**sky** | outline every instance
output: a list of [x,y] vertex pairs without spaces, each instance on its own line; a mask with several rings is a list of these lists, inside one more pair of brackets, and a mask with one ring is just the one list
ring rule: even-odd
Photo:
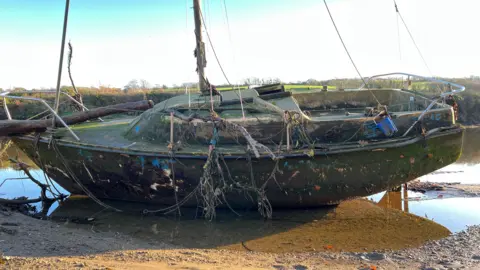
[[[193,52],[195,45],[192,0],[71,0],[67,36],[73,46],[72,74],[76,85],[122,87],[132,79],[144,79],[153,84],[179,85],[197,80]],[[248,77],[279,78],[285,82],[303,81],[311,78],[319,80],[335,78],[358,77],[339,40],[322,0],[203,0],[202,5],[206,26],[216,52],[230,82],[237,83]],[[425,66],[407,32],[397,17],[392,0],[327,0],[328,5],[343,38],[362,76],[399,71],[429,76],[462,77],[480,74],[480,37],[478,33],[480,0],[397,0],[400,11],[425,59],[429,68]],[[22,87],[29,88],[48,88],[56,86],[65,0],[0,0],[0,88]],[[226,83],[204,32],[207,49],[207,76],[214,85]],[[61,85],[70,85],[65,65]]]

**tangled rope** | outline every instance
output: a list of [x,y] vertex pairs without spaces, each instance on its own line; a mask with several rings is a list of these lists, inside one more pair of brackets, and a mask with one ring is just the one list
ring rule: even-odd
[[[208,117],[204,117],[194,114],[187,116],[177,111],[171,109],[166,111],[178,119],[186,122],[199,121],[212,126],[212,136],[209,142],[209,149],[207,159],[203,167],[203,173],[200,179],[198,189],[201,207],[203,214],[206,219],[213,220],[216,216],[216,210],[219,205],[225,205],[231,210],[236,213],[228,202],[226,194],[233,191],[246,192],[246,194],[255,194],[258,210],[261,215],[266,218],[271,218],[272,214],[272,207],[266,195],[266,187],[269,180],[274,179],[276,183],[275,174],[278,170],[278,156],[266,146],[252,138],[245,127],[228,121],[219,117],[213,110]],[[235,134],[237,138],[237,142],[240,144],[238,138],[242,137],[246,140],[247,144],[245,148],[245,157],[250,170],[249,181],[244,183],[234,180],[223,156],[216,146],[219,142],[219,131]],[[270,176],[262,185],[258,186],[254,176],[252,163],[251,159],[253,155],[258,159],[263,153],[277,161],[276,165]],[[185,135],[185,132],[180,133]]]
[[[175,178],[175,167],[172,161],[176,160],[175,153],[182,145],[183,136],[188,136],[189,128],[180,132],[182,137],[175,143],[171,142],[169,146],[171,178],[175,199],[175,204],[161,209],[153,210],[144,209],[142,213],[161,213],[165,214],[176,212],[181,216],[180,207],[196,197],[202,210],[203,217],[212,221],[216,216],[216,209],[221,205],[227,206],[232,211],[237,214],[227,199],[227,194],[233,192],[243,193],[255,203],[260,214],[267,219],[272,217],[272,206],[267,196],[267,185],[269,181],[274,181],[281,190],[281,187],[276,179],[276,174],[281,172],[278,165],[282,151],[281,141],[276,154],[268,147],[252,138],[246,128],[238,124],[222,119],[213,110],[209,116],[201,116],[195,113],[188,116],[174,110],[168,110],[169,115],[186,122],[199,121],[207,125],[212,125],[213,135],[210,139],[208,156],[203,168],[203,173],[199,180],[198,185],[188,194],[182,198],[177,197],[177,184]],[[216,147],[219,142],[220,132],[234,133],[237,137],[237,142],[245,148],[245,160],[249,169],[249,175],[242,181],[233,178],[227,163],[220,149]],[[75,174],[70,165],[61,152],[57,140],[52,137],[48,145],[54,151],[69,178],[73,180],[90,199],[105,208],[120,212],[124,211],[103,202],[96,197],[80,180]],[[269,156],[276,162],[273,169],[268,178],[260,183],[255,177],[252,161],[252,157],[259,158],[263,156]],[[298,145],[311,145],[313,141],[308,137],[303,121],[292,113],[289,118]],[[87,166],[83,164],[87,176],[93,179],[93,175]],[[37,146],[35,146],[39,164],[44,168]],[[247,143],[240,143],[238,138],[244,138]],[[37,137],[36,143],[41,139]]]
[[295,148],[303,148],[307,147],[313,150],[315,141],[308,135],[306,128],[305,122],[299,112],[293,112],[285,111],[284,119],[287,124],[288,128],[292,130],[291,140],[295,146]]

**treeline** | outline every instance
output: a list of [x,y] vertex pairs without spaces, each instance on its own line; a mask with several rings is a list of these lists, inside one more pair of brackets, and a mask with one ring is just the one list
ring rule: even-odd
[[[310,79],[303,81],[295,81],[287,82],[277,78],[266,78],[250,77],[242,80],[238,85],[215,84],[216,87],[222,89],[230,89],[234,87],[247,88],[251,86],[281,83],[288,85],[294,85],[329,86],[329,89],[348,89],[357,88],[363,84],[363,80],[359,78],[339,78],[327,80],[322,80]],[[171,91],[183,91],[187,88],[192,91],[198,89],[198,82],[187,82],[179,84],[174,84],[170,86],[163,84],[152,84],[146,80],[142,79],[132,79],[122,88],[106,86],[93,87],[76,87],[80,92],[87,93],[95,92],[112,93],[117,94],[121,92],[156,91],[162,92]],[[407,79],[399,77],[397,78],[381,78],[373,80],[367,84],[369,88],[406,88]],[[422,91],[434,91],[442,88],[442,85],[433,83],[420,79],[412,79],[408,89]],[[444,80],[466,84],[474,84],[480,81],[480,76],[473,75],[468,78],[443,78]],[[0,87],[0,92],[6,91],[22,92],[28,90],[23,87],[15,87],[11,89],[4,90]],[[34,91],[53,91],[56,89],[34,89],[28,89]],[[62,86],[63,91],[72,91],[72,87],[68,86]]]
[[[142,100],[152,100],[157,103],[179,94],[184,94],[186,86],[192,92],[197,91],[197,83],[184,83],[180,86],[152,85],[144,80],[131,80],[122,88],[102,86],[98,87],[77,87],[83,98],[84,104],[89,108],[105,106],[119,103]],[[468,78],[444,78],[442,79],[466,86],[466,91],[456,97],[459,104],[459,121],[465,124],[480,124],[480,76],[472,76]],[[449,90],[447,86],[414,79],[409,83],[403,78],[384,78],[369,82],[368,87],[377,89],[392,88],[409,89],[432,97]],[[286,83],[286,90],[302,90],[317,89],[325,85],[331,90],[357,88],[364,83],[360,78],[353,79],[342,79],[320,80],[311,79]],[[7,103],[15,119],[24,119],[38,113],[43,109],[37,104],[33,106],[33,103],[9,99]],[[35,89],[27,90],[21,87],[17,87],[12,90],[26,96],[42,98],[53,104],[54,95],[50,93],[56,89]],[[283,82],[277,78],[258,78],[252,77],[244,80],[242,85],[234,87],[244,89],[252,85],[258,85]],[[61,106],[62,112],[71,112],[73,108],[70,102],[64,102]],[[74,92],[71,86],[62,86],[61,90],[73,96]],[[217,90],[225,90],[232,89],[232,85],[217,85]],[[5,112],[0,109],[0,119],[6,119]]]

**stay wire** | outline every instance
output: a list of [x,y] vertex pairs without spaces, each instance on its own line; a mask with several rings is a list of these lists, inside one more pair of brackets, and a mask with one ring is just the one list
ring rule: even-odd
[[335,22],[333,17],[330,11],[327,3],[326,0],[323,0],[324,3],[330,18],[336,31],[339,38],[349,58],[357,73],[360,77],[364,84],[370,92],[378,104],[378,105],[382,105],[381,104],[375,95],[368,87],[367,83],[361,74],[354,61],[348,50],[338,29]]
[[[238,77],[238,73],[236,69],[236,57],[235,48],[233,42],[232,37],[229,20],[228,11],[227,7],[226,0],[221,1],[223,4],[225,17],[230,45],[232,49],[232,53],[234,70],[235,76]],[[237,97],[238,96],[239,97],[241,104],[240,102],[242,112],[242,116],[244,120],[246,118],[245,116],[243,100],[241,92],[241,88],[239,86],[238,79],[233,89],[236,94],[235,89],[236,87],[238,91]]]
[[200,12],[200,14],[205,31],[207,35],[208,40],[213,52],[217,62],[222,72],[224,77],[230,86],[231,85],[232,85],[229,80],[221,64],[217,55],[214,47],[212,42],[206,25],[205,22],[202,12]]
[[412,41],[424,64],[430,74],[430,76],[433,76],[433,74],[423,55],[416,42],[405,21],[398,8],[398,6],[395,0],[393,0],[395,7],[396,11],[408,33]]
[[402,59],[401,44],[400,28],[399,23],[399,17],[398,8],[396,2],[394,1],[396,12],[396,16],[397,32],[398,48],[399,52],[399,56],[400,60]]
[[229,35],[230,43],[232,43],[231,32],[230,28],[228,12],[226,2],[226,0],[221,1],[223,2],[224,10],[227,26],[228,33]]

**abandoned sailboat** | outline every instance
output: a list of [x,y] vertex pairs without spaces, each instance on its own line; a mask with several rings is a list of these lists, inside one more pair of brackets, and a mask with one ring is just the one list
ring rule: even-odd
[[[463,86],[424,77],[419,78],[447,85],[448,92],[433,100],[403,89],[365,89],[366,85],[357,89],[330,91],[317,90],[294,93],[286,91],[282,85],[269,85],[241,91],[216,91],[204,77],[205,58],[201,32],[200,6],[197,0],[194,3],[197,42],[196,53],[201,93],[177,96],[156,105],[136,118],[78,124],[44,132],[44,128],[33,129],[27,134],[9,133],[7,129],[0,133],[6,135],[55,181],[72,194],[85,194],[97,198],[133,201],[170,205],[166,211],[178,206],[202,206],[207,216],[218,206],[237,208],[258,207],[262,214],[270,216],[272,207],[308,207],[332,204],[353,197],[371,195],[399,185],[455,162],[461,154],[464,129],[456,124],[452,107],[441,102],[442,98],[463,91]],[[416,77],[410,73],[382,74],[381,76],[401,75]]]

